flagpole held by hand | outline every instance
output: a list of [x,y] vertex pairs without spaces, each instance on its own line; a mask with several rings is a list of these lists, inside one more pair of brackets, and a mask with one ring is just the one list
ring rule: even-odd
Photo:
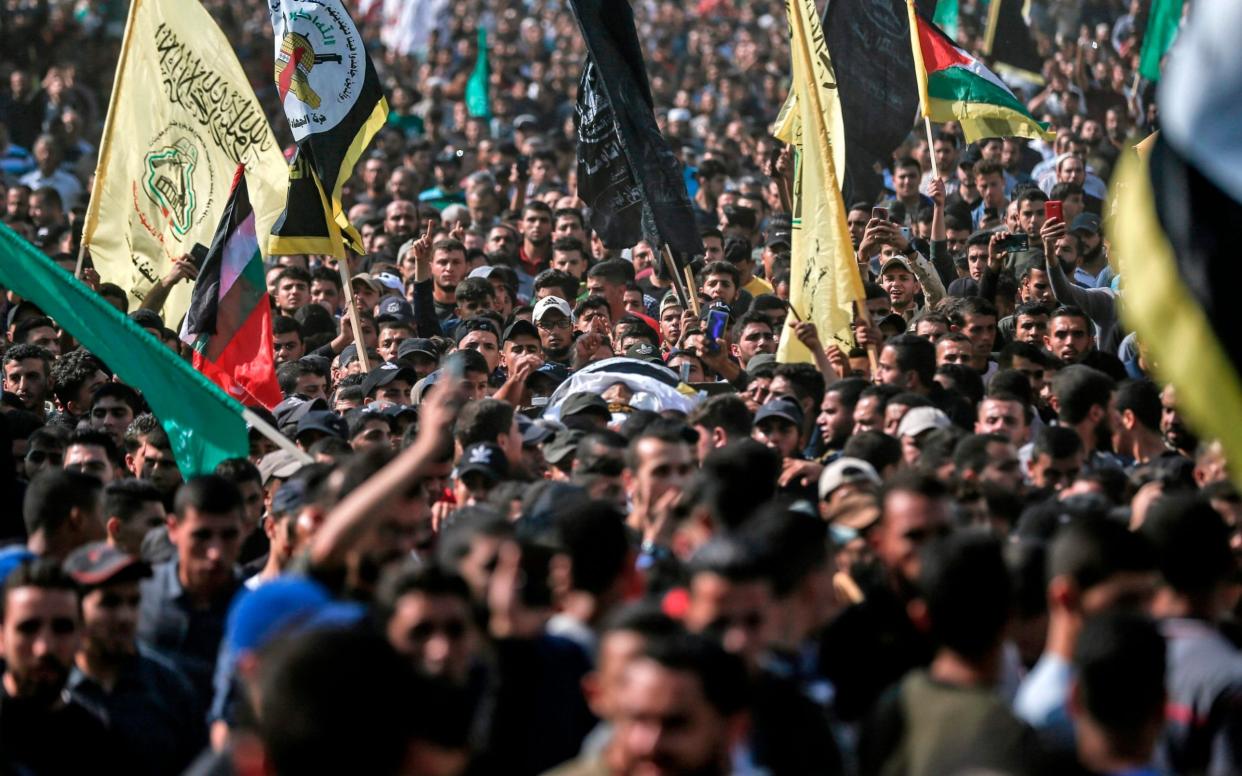
[[932,167],[933,179],[941,178],[939,172],[934,149],[933,132],[930,119],[924,109],[924,121],[927,137],[929,155]]
[[350,319],[358,358],[364,373],[370,372],[370,367],[362,334],[357,310],[352,289],[351,276],[348,264],[348,250],[346,250],[345,255],[338,260],[338,267],[341,277],[346,300],[346,309]]

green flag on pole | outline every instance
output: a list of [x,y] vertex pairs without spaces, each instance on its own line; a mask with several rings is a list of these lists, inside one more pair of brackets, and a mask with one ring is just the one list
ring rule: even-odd
[[477,32],[477,56],[474,70],[466,86],[465,99],[470,116],[487,119],[491,118],[489,94],[489,68],[487,48],[487,34],[484,28],[480,27]]
[[6,226],[0,223],[0,285],[34,303],[126,382],[141,391],[169,436],[179,468],[185,478],[211,472],[224,459],[245,456],[249,453],[248,431],[241,406],[146,331]]
[[1154,82],[1159,80],[1161,60],[1174,41],[1181,22],[1184,0],[1153,0],[1149,13],[1148,22],[1141,47],[1140,72],[1145,79]]
[[958,37],[959,26],[959,0],[938,0],[935,7],[933,22],[951,38],[956,41]]

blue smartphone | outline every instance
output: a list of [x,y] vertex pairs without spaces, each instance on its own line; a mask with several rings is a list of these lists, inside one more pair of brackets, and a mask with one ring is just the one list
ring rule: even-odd
[[707,335],[709,340],[714,341],[720,340],[724,335],[729,316],[728,312],[717,308],[709,309],[708,316]]

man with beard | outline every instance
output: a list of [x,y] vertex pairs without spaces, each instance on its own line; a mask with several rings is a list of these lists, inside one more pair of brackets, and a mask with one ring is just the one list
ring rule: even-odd
[[0,611],[0,648],[5,664],[0,691],[0,767],[6,773],[60,774],[98,772],[107,773],[122,772],[120,761],[104,721],[64,692],[80,637],[79,602],[75,582],[61,571],[56,561],[39,559],[19,565],[6,579]]
[[1178,407],[1176,389],[1173,383],[1165,386],[1160,395],[1162,410],[1160,425],[1160,429],[1169,445],[1184,456],[1193,459],[1198,446],[1198,438],[1186,425]]
[[[395,257],[397,250],[408,241],[416,238],[419,221],[418,208],[413,202],[402,200],[394,200],[388,204],[384,211],[384,217],[383,222],[384,232],[388,237],[388,251]],[[385,260],[392,260],[388,256]]]
[[1121,464],[1111,451],[1113,435],[1110,413],[1116,384],[1107,374],[1080,364],[1073,364],[1058,371],[1052,382],[1053,402],[1056,408],[1060,425],[1073,429],[1079,436],[1086,454],[1084,472],[1102,468],[1120,468]]
[[49,379],[52,357],[48,351],[35,345],[15,345],[5,352],[3,362],[4,375],[3,382],[3,390],[15,394],[25,409],[35,414],[42,420],[45,415],[45,401],[50,391]]
[[151,574],[148,564],[102,541],[81,547],[66,560],[65,571],[79,584],[82,597],[82,640],[68,684],[70,696],[88,706],[105,710],[112,732],[133,759],[134,771],[155,774],[181,772],[206,741],[202,716],[196,713],[193,692],[186,678],[170,664],[138,648],[136,637],[140,599],[139,581]]
[[602,754],[601,762],[575,761],[554,772],[558,776],[586,776],[590,774],[616,776],[653,772],[675,776],[714,776],[733,772],[730,761],[732,750],[742,742],[749,717],[746,706],[747,677],[742,661],[704,637],[676,635],[650,639],[633,659],[624,666],[615,695],[612,740]]
[[572,334],[573,328],[573,314],[569,303],[559,297],[549,296],[540,300],[534,307],[532,318],[539,332],[545,360],[561,364],[569,364],[574,343]]
[[467,269],[464,244],[453,238],[434,239],[434,225],[429,222],[424,233],[412,243],[409,252],[414,262],[412,306],[417,336],[426,338],[443,334],[442,323],[455,316],[457,307],[456,294],[457,285],[465,278]]
[[518,261],[515,267],[519,277],[519,297],[530,298],[533,288],[533,279],[541,271],[547,268],[552,256],[552,212],[550,206],[538,201],[527,202],[523,209],[520,224],[522,235],[522,243],[518,249]]
[[173,663],[191,682],[199,708],[206,708],[211,698],[211,682],[229,604],[240,583],[236,560],[240,549],[243,501],[237,486],[219,475],[208,475],[189,480],[177,492],[172,513],[167,516],[168,537],[177,550],[173,560],[154,566],[152,577],[142,582],[142,600],[137,633],[142,643]]
[[866,598],[849,608],[825,629],[821,643],[820,664],[837,689],[836,711],[845,719],[857,719],[872,706],[883,690],[913,668],[928,665],[933,655],[931,641],[911,621],[907,604],[915,598],[921,569],[920,550],[925,544],[949,531],[949,503],[945,486],[937,479],[911,471],[888,478],[879,497],[881,518],[866,530],[865,538],[877,561],[872,573],[855,576],[865,588]]

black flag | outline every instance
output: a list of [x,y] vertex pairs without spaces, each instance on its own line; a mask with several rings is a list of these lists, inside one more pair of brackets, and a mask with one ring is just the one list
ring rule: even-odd
[[[860,200],[874,203],[881,191],[882,181],[876,166],[890,164],[892,152],[909,134],[916,121],[919,100],[910,39],[908,13],[905,0],[830,0],[822,23],[831,55],[839,91],[846,144],[846,165],[842,183],[847,205]],[[930,19],[934,11],[935,0],[916,0],[917,10]]]
[[575,119],[578,147],[578,192],[589,208],[591,225],[609,249],[627,248],[644,239],[655,248],[667,243],[680,263],[704,252],[685,185],[682,166],[660,133],[653,112],[653,102],[630,5],[626,0],[570,0],[589,51],[580,84]]
[[991,0],[982,48],[984,53],[992,59],[993,65],[998,71],[1013,70],[1026,77],[1042,82],[1042,72],[1043,60],[1032,37],[1030,28],[1022,15],[1023,3],[1019,0]]

